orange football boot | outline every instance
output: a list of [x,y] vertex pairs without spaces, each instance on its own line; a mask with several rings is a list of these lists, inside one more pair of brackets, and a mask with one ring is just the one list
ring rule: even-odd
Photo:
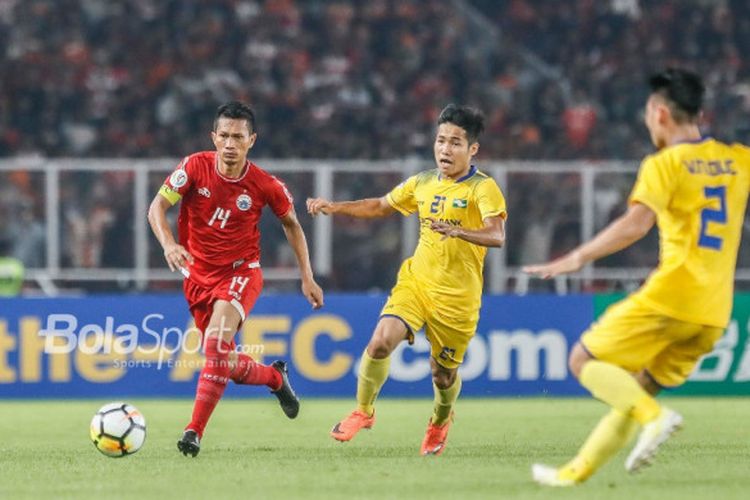
[[442,425],[436,425],[432,423],[432,419],[429,420],[425,436],[421,446],[421,455],[425,456],[432,455],[440,455],[444,451],[446,444],[448,432],[453,420],[453,411],[448,420]]
[[335,425],[331,431],[330,436],[335,439],[342,442],[349,441],[362,429],[371,429],[375,422],[375,415],[369,416],[365,413],[356,409],[344,419]]

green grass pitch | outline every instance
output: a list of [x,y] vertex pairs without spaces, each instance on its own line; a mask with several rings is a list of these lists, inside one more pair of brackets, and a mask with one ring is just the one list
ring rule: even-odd
[[271,397],[266,399],[222,401],[210,423],[200,455],[194,459],[179,455],[175,444],[192,406],[189,400],[130,399],[146,416],[148,427],[146,446],[133,456],[113,460],[98,453],[88,439],[88,421],[104,400],[74,401],[0,401],[0,498],[234,498],[524,498],[629,499],[750,498],[750,399],[669,399],[667,403],[684,414],[687,427],[662,449],[655,465],[636,477],[628,475],[623,469],[623,452],[584,485],[563,490],[542,488],[530,482],[530,466],[535,460],[558,465],[573,455],[606,407],[591,399],[460,399],[446,451],[441,457],[420,457],[418,451],[431,407],[431,400],[381,400],[374,430],[361,432],[351,443],[337,443],[327,436],[332,425],[352,408],[351,400],[304,400],[299,419],[288,421]]

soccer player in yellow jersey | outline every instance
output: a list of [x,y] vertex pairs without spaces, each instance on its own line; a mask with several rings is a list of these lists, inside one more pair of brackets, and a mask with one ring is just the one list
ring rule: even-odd
[[640,427],[640,435],[624,466],[631,473],[651,463],[658,448],[683,424],[680,414],[659,404],[654,397],[663,388],[679,387],[686,379],[701,356],[709,352],[729,322],[733,295],[733,278],[750,183],[750,148],[737,144],[728,145],[701,135],[698,125],[704,89],[700,76],[684,70],[670,69],[649,78],[651,92],[645,108],[645,122],[657,151],[642,162],[626,213],[590,240],[557,260],[524,268],[528,272],[546,278],[577,271],[589,262],[621,250],[644,236],[656,222],[660,233],[660,263],[638,291],[612,307],[584,333],[570,354],[569,369],[594,396],[609,405],[612,410],[601,420],[573,460],[558,469],[538,464],[532,467],[533,480],[549,486],[568,486],[584,481],[625,445]]
[[444,451],[449,427],[452,420],[452,408],[460,392],[461,382],[458,371],[470,339],[474,336],[479,316],[483,278],[483,262],[488,247],[500,247],[504,244],[506,210],[504,197],[494,180],[478,170],[470,162],[479,150],[478,138],[483,129],[483,115],[471,107],[449,105],[440,113],[434,147],[434,155],[437,168],[419,173],[409,178],[383,197],[343,202],[333,202],[323,199],[309,199],[306,204],[310,214],[334,214],[365,218],[382,217],[398,212],[406,216],[417,212],[420,223],[420,238],[414,255],[402,264],[397,279],[366,349],[362,355],[357,386],[357,409],[333,427],[330,435],[338,441],[350,441],[361,428],[371,428],[375,422],[374,402],[387,377],[391,353],[402,340],[413,342],[414,334],[423,328],[431,346],[431,363],[434,394],[434,408],[421,449],[422,455],[439,455]]

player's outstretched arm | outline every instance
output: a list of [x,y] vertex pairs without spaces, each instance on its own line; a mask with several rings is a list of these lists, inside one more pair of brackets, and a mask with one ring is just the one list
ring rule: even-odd
[[328,215],[337,214],[342,215],[346,215],[359,218],[377,218],[387,216],[397,212],[388,202],[384,196],[379,198],[371,198],[353,201],[333,202],[323,198],[307,198],[307,210],[310,215],[315,216],[319,214]]
[[184,247],[180,245],[176,242],[166,216],[166,212],[172,205],[167,199],[158,193],[151,202],[148,212],[148,220],[153,232],[163,248],[165,257],[171,271],[184,267],[186,262],[193,263],[193,258]]
[[587,263],[609,255],[629,246],[646,235],[656,222],[656,214],[648,207],[640,203],[632,203],[627,212],[611,223],[591,240],[581,245],[567,254],[557,259],[547,263],[523,267],[524,272],[536,275],[545,279],[551,278],[561,274],[565,274],[578,271]]
[[310,261],[308,248],[304,232],[297,218],[293,206],[287,214],[280,219],[287,239],[292,247],[296,257],[300,271],[302,284],[301,285],[302,292],[307,299],[312,305],[314,309],[318,309],[322,307],[324,303],[323,291],[319,285],[315,282]]
[[505,220],[500,216],[493,216],[485,219],[483,228],[473,230],[455,226],[435,220],[431,221],[430,229],[443,235],[443,239],[448,238],[458,238],[477,245],[489,247],[503,247],[505,240]]

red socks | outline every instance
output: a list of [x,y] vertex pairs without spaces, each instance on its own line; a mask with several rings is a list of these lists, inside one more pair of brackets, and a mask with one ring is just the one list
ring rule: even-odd
[[230,375],[231,380],[238,384],[245,385],[266,385],[273,391],[277,390],[281,387],[282,381],[281,375],[275,368],[258,363],[251,357],[245,354],[238,354],[237,365]]
[[196,431],[201,438],[207,423],[213,411],[223,394],[230,376],[230,369],[228,357],[231,348],[231,344],[223,341],[216,337],[210,337],[205,340],[206,363],[201,371],[198,382],[191,422],[186,428]]
[[238,353],[237,366],[231,371],[229,364],[229,353],[232,349],[232,344],[221,340],[216,337],[210,337],[205,340],[205,347],[206,363],[199,376],[191,422],[186,428],[194,430],[202,438],[207,422],[222,396],[229,380],[233,380],[236,384],[251,385],[265,385],[274,391],[279,389],[283,381],[280,373],[272,367],[255,362],[250,356]]

